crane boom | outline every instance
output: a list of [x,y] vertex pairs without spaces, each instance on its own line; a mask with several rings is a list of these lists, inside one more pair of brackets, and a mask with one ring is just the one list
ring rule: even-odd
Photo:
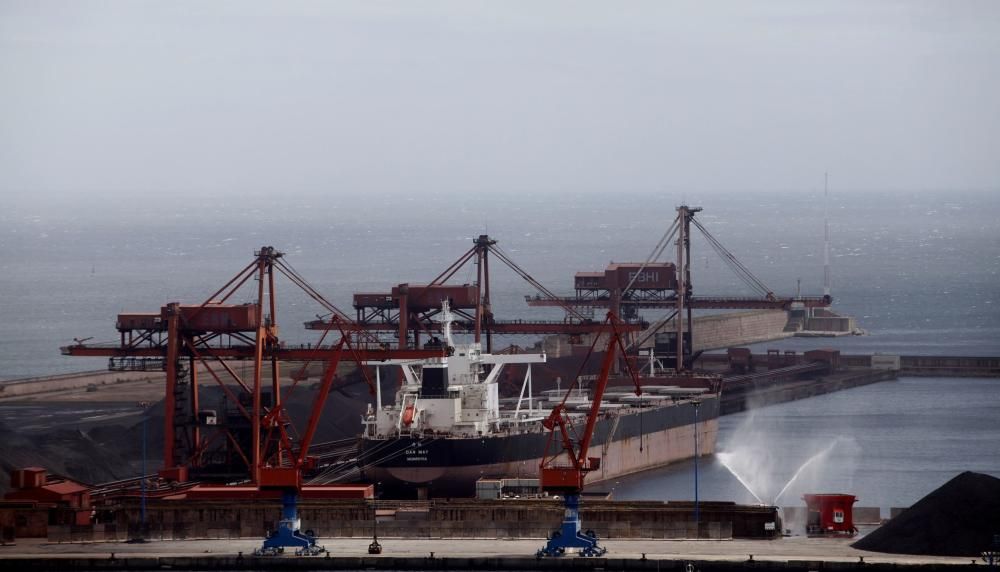
[[[625,356],[625,348],[619,328],[619,320],[613,313],[609,312],[605,323],[609,326],[609,343],[603,357],[600,372],[593,389],[592,401],[583,432],[579,437],[579,445],[575,446],[566,404],[576,384],[572,385],[560,403],[554,407],[549,416],[543,423],[544,427],[552,432],[541,466],[541,484],[544,491],[565,493],[582,490],[585,474],[600,467],[600,459],[587,456],[613,364],[618,355]],[[561,450],[550,457],[548,453],[557,430],[562,444]],[[635,395],[641,395],[641,385],[627,358],[625,362],[635,385]],[[569,465],[557,463],[557,459],[564,452],[569,460]]]
[[[582,534],[579,516],[579,498],[583,488],[586,474],[600,467],[601,458],[588,456],[601,405],[615,359],[619,356],[627,357],[625,345],[618,328],[619,320],[613,312],[608,312],[606,322],[610,327],[607,349],[603,357],[600,372],[593,389],[592,401],[582,434],[575,441],[566,403],[579,380],[574,381],[561,402],[555,406],[548,417],[543,421],[543,425],[550,433],[540,467],[540,481],[542,491],[564,495],[565,515],[561,528],[553,533],[547,545],[538,551],[538,556],[562,556],[568,551],[576,551],[585,556],[599,556],[605,553],[606,549],[598,545],[596,535],[591,531]],[[636,372],[626,358],[626,367],[635,387],[636,396],[643,394]],[[557,432],[562,446],[550,455]],[[596,336],[591,348],[590,356],[598,340]],[[558,460],[564,455],[568,458],[568,462]]]

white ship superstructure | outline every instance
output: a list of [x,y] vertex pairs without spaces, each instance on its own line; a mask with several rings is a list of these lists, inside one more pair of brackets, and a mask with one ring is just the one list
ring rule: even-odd
[[[376,406],[363,419],[365,437],[383,437],[405,435],[444,434],[469,437],[490,434],[509,427],[513,423],[533,421],[532,416],[541,419],[541,413],[534,410],[534,401],[530,391],[530,364],[546,362],[545,353],[505,354],[484,354],[480,343],[456,344],[452,334],[452,316],[446,300],[442,307],[443,342],[450,348],[448,357],[425,360],[388,362],[401,367],[404,378],[393,403],[383,405],[379,382]],[[511,364],[528,364],[521,399],[513,411],[501,412],[498,379],[505,366]]]

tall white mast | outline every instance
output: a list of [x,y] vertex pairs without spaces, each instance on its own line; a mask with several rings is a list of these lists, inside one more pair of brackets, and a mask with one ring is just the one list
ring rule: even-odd
[[830,296],[831,291],[830,278],[829,242],[828,206],[828,173],[824,172],[824,177],[824,296]]
[[452,328],[453,316],[450,310],[450,306],[449,301],[446,299],[442,301],[442,319],[443,331],[447,345],[450,347],[456,347],[452,336]]

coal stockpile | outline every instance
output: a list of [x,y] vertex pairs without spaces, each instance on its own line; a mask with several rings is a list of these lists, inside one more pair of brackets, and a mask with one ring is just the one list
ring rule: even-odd
[[105,447],[80,430],[58,429],[41,434],[22,435],[0,422],[0,498],[10,489],[9,473],[13,469],[36,466],[44,467],[52,474],[66,476],[87,483],[104,482],[128,477],[136,474],[128,460],[120,455],[117,450]]
[[948,556],[979,556],[983,551],[991,549],[995,535],[1000,535],[1000,479],[980,473],[964,472],[929,494],[881,527],[853,544],[855,549],[901,554]]

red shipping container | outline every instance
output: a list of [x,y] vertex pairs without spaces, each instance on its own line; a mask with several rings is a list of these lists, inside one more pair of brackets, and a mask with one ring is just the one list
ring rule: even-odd
[[644,290],[675,290],[677,286],[676,269],[674,263],[651,263],[644,266],[640,263],[612,263],[602,272],[577,272],[574,277],[574,285],[577,290],[606,290],[623,289],[631,283],[633,289]]
[[652,263],[645,266],[639,263],[610,264],[606,271],[606,285],[624,289],[631,282],[634,289],[659,289],[672,290],[677,288],[675,264],[671,263]]
[[[257,320],[258,304],[229,305],[209,304],[204,306],[192,305],[180,305],[181,328],[189,330],[221,332],[238,332],[255,331],[258,325]],[[165,307],[162,312],[164,317],[168,315]]]
[[116,327],[119,331],[142,330],[161,330],[166,328],[166,322],[159,313],[125,313],[118,315],[116,322]]
[[392,288],[392,298],[397,301],[405,291],[407,298],[407,305],[410,310],[417,311],[425,311],[441,308],[442,300],[449,300],[451,308],[474,308],[477,304],[478,287],[470,285],[417,285],[401,284]]

